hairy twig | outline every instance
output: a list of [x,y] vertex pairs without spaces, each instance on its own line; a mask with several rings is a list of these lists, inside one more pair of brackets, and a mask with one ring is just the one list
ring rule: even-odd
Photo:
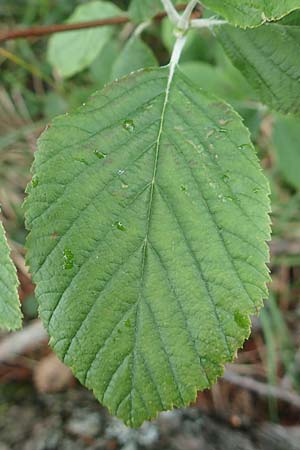
[[189,23],[192,13],[194,9],[198,3],[198,0],[190,0],[190,1],[186,7],[186,8],[183,13],[180,17],[178,22],[177,23],[178,28],[188,29]]
[[210,19],[193,19],[191,22],[191,27],[194,28],[211,28],[215,26],[225,25],[229,23],[228,22],[224,20],[221,20],[209,18]]
[[179,21],[180,17],[171,0],[161,0],[161,1],[166,12],[171,22],[175,25],[177,25],[178,21]]

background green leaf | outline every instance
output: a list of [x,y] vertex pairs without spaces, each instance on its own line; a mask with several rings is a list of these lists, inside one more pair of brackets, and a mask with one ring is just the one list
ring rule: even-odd
[[276,157],[277,166],[286,181],[292,186],[298,190],[300,187],[300,119],[291,117],[286,117],[277,115],[275,121],[273,131],[273,141]]
[[221,66],[213,66],[207,63],[199,61],[193,61],[180,64],[180,67],[183,73],[188,77],[199,87],[214,94],[215,95],[228,101],[245,99],[247,94],[249,99],[249,94],[251,94],[251,88],[246,81],[236,69],[232,66],[226,70]]
[[93,390],[97,398],[128,425],[137,426],[160,411],[188,404],[195,399],[197,390],[209,387],[223,371],[222,364],[232,359],[250,331],[249,315],[258,311],[266,294],[268,248],[265,241],[270,238],[268,184],[262,173],[247,130],[231,107],[199,89],[178,71],[170,85],[168,81],[170,69],[166,68],[140,71],[109,85],[73,114],[57,118],[40,139],[34,167],[35,187],[31,186],[26,204],[27,225],[30,230],[28,241],[28,261],[37,286],[36,293],[40,306],[40,315],[51,337],[51,345],[65,363],[70,366],[81,382]]
[[[138,22],[142,22],[148,19],[154,17],[158,13],[165,10],[161,0],[131,0],[129,10],[129,14],[133,21]],[[187,3],[187,1],[177,0],[171,0],[174,5],[178,4]]]
[[0,221],[0,329],[16,330],[22,326],[22,314],[20,308],[18,293],[18,280],[15,267],[10,257],[10,251],[6,240],[5,233],[2,223]]
[[97,87],[101,88],[111,80],[112,76],[112,70],[113,66],[121,51],[121,45],[118,39],[110,39],[110,41],[106,44],[93,62],[90,67],[90,75],[96,84],[97,82]]
[[116,79],[128,74],[136,70],[143,68],[149,67],[153,67],[158,65],[157,59],[148,45],[141,40],[138,36],[132,36],[127,42],[115,61],[112,69],[111,80]]
[[257,92],[259,100],[274,109],[284,113],[292,113],[299,114],[300,110],[300,67],[299,63],[300,27],[275,23],[267,24],[254,30],[242,30],[229,26],[220,27],[217,33],[218,38],[222,44],[227,54],[231,59],[234,65],[240,70],[247,80]]
[[[105,26],[82,30],[55,34],[49,39],[48,54],[48,60],[63,78],[69,77],[89,66],[94,60],[113,35],[115,29],[111,26]],[[118,7],[111,3],[99,0],[91,2],[78,6],[67,21],[67,23],[73,23],[119,16],[123,13]]]
[[209,8],[223,16],[232,24],[243,27],[254,27],[259,25],[266,21],[277,20],[294,10],[300,8],[299,0],[242,0],[230,0],[226,1],[218,0],[203,0],[202,3]]
[[150,47],[138,36],[132,35],[122,48],[121,43],[118,39],[111,39],[110,41],[103,49],[91,65],[90,70],[90,74],[92,78],[96,82],[99,87],[102,87],[110,81],[114,80],[141,68],[158,66],[158,62]]

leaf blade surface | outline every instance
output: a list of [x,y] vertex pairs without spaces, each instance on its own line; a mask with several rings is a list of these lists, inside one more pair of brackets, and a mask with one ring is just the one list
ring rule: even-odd
[[0,221],[0,329],[15,330],[21,327],[22,321],[22,316],[17,288],[18,286],[18,281],[15,267],[10,257],[8,244],[5,236],[5,232],[2,224]]
[[78,377],[110,411],[132,426],[139,426],[144,420],[154,417],[159,411],[185,405],[195,399],[197,390],[210,386],[222,372],[222,363],[231,360],[250,331],[249,315],[259,309],[266,292],[268,250],[264,240],[269,239],[268,185],[262,174],[247,131],[230,106],[199,90],[176,70],[173,77],[168,68],[140,71],[108,86],[74,114],[56,119],[40,140],[34,168],[39,184],[30,193],[27,203],[27,225],[30,230],[28,260],[36,283],[41,317],[50,334],[53,348]]

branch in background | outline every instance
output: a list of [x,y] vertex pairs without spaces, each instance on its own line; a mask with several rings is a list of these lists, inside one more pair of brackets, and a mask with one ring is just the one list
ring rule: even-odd
[[281,401],[287,402],[295,407],[300,409],[300,395],[299,395],[281,387],[275,386],[261,382],[249,377],[239,375],[227,369],[223,376],[223,380],[240,387],[251,391],[256,393],[263,397],[271,397]]
[[0,347],[0,364],[11,362],[13,360],[17,357],[27,352],[40,348],[43,343],[48,341],[48,337],[46,331],[43,326],[40,320],[36,320],[31,324],[26,327],[22,330],[17,332],[8,334],[1,342]]
[[274,238],[270,243],[270,248],[272,256],[299,256],[300,254],[300,245],[299,241],[295,240],[279,239]]
[[[127,23],[131,21],[129,17],[125,15],[122,16],[92,21],[76,23],[60,24],[55,24],[47,26],[38,26],[26,29],[12,30],[5,32],[0,32],[0,42],[4,42],[9,40],[13,40],[23,38],[39,37],[49,35],[55,33],[85,29],[105,26],[110,25],[118,25]],[[156,15],[152,20],[160,21],[167,16],[167,12],[163,12]],[[179,11],[183,11],[187,5],[183,5],[177,5],[176,10]]]

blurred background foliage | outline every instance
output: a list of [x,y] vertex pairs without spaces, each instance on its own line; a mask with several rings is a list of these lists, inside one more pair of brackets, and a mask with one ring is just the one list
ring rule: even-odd
[[[54,37],[23,39],[7,42],[0,47],[0,199],[2,207],[2,216],[9,238],[21,282],[21,297],[26,320],[35,319],[37,312],[33,288],[24,260],[24,243],[26,234],[22,206],[25,187],[30,178],[30,169],[36,144],[36,139],[53,117],[77,107],[91,94],[115,78],[120,77],[133,70],[152,65],[165,65],[168,61],[174,40],[171,24],[167,19],[140,27],[133,24],[111,27],[107,41],[90,61],[70,75],[62,76],[60,69],[51,56],[51,47],[58,40],[63,62],[68,65],[68,55],[63,41],[69,39],[67,33]],[[259,103],[255,93],[240,73],[232,66],[212,33],[207,30],[189,32],[188,40],[180,64],[181,70],[201,88],[210,91],[229,102],[239,112],[249,129],[264,170],[270,181],[271,188],[273,235],[271,266],[273,281],[270,287],[270,298],[259,322],[255,322],[252,337],[239,357],[235,368],[240,374],[256,375],[273,385],[286,386],[300,393],[300,209],[300,119],[272,113],[267,107]],[[62,23],[74,12],[75,7],[89,4],[83,0],[0,0],[0,20],[3,29]],[[269,414],[276,421],[280,415],[276,402],[269,401]],[[122,10],[126,10],[129,2],[120,0],[113,2]]]

